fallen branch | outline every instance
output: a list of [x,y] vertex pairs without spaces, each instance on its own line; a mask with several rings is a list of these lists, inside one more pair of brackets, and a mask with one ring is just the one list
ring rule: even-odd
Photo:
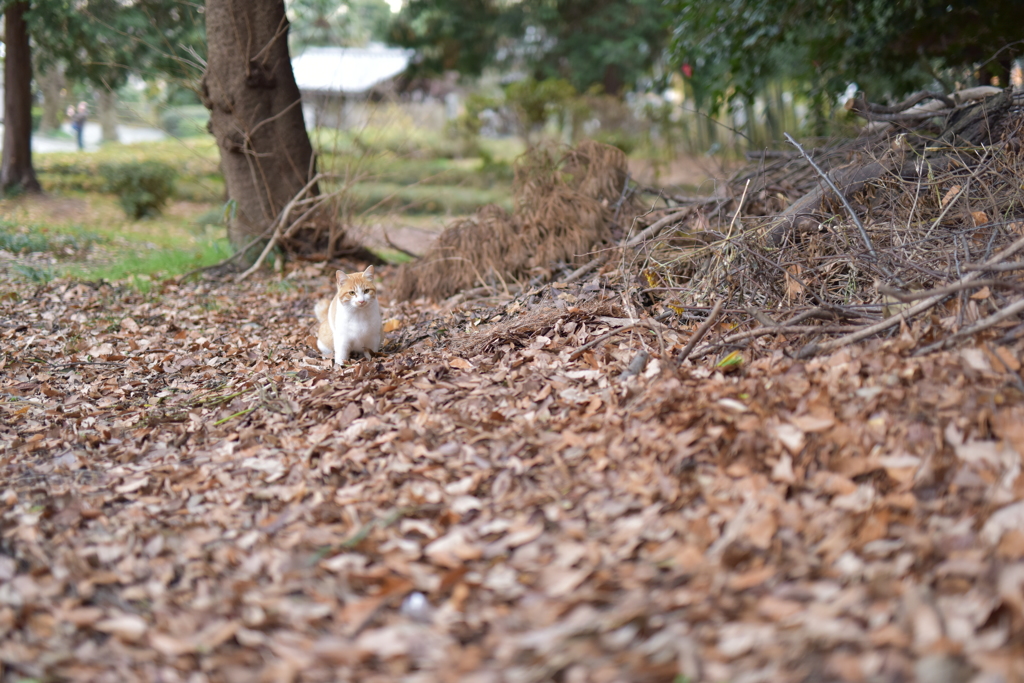
[[983,264],[962,264],[961,269],[965,271],[1005,272],[1009,272],[1019,270],[1024,270],[1024,261],[1017,261],[1013,262],[991,265],[987,266]]
[[[630,330],[639,327],[646,327],[657,333],[656,329],[649,320],[638,320],[610,331],[586,343],[578,348],[568,356],[568,361],[573,361],[577,359],[586,351],[593,348],[614,336],[622,332]],[[653,318],[653,322],[659,322],[671,315],[670,311]]]
[[827,326],[805,325],[780,325],[776,326],[762,327],[737,333],[724,338],[718,345],[726,345],[751,338],[774,334],[804,334],[849,332],[858,330],[861,326]]
[[568,361],[573,361],[579,358],[582,354],[618,334],[622,332],[630,330],[637,327],[646,326],[646,321],[636,321],[636,322],[614,329],[586,343],[578,348],[568,356]]
[[956,102],[943,93],[930,91],[921,91],[910,96],[901,102],[891,106],[880,105],[867,102],[863,95],[857,98],[852,98],[846,102],[845,109],[858,114],[865,112],[880,114],[896,114],[904,112],[912,107],[925,100],[939,100],[946,108],[952,108],[956,106]]
[[[244,280],[261,266],[267,256],[281,238],[286,231],[282,231],[281,227],[288,218],[295,205],[316,183],[328,177],[327,174],[318,173],[292,198],[275,220],[273,224],[274,230],[273,234],[258,258],[251,267],[236,277],[236,281],[240,282]],[[293,227],[313,210],[311,209],[302,215],[299,219],[289,226],[287,233],[290,234]]]
[[675,222],[680,221],[687,216],[693,211],[693,207],[688,207],[684,209],[667,215],[655,222],[633,237],[627,240],[622,246],[629,248],[646,241],[655,237],[667,226]]
[[605,260],[606,256],[603,254],[598,256],[574,271],[561,282],[568,284],[577,281],[597,267]]
[[382,232],[384,236],[386,244],[390,247],[414,259],[419,258],[419,255],[412,252],[394,243],[391,239],[386,230],[382,228]]
[[[909,318],[931,308],[946,298],[949,294],[938,294],[928,298],[909,308],[879,322],[835,340],[821,344],[811,343],[802,348],[797,354],[797,358],[806,358],[821,353],[827,353],[864,339],[892,327]],[[1020,238],[1005,249],[982,264],[987,266],[998,263],[1009,257],[1024,247],[1024,238]],[[960,283],[972,282],[980,277],[982,271],[975,271],[961,278]]]
[[617,379],[620,382],[637,375],[645,369],[649,356],[646,350],[641,349],[634,357],[628,365],[620,374]]
[[966,328],[962,329],[950,336],[920,349],[914,352],[913,356],[921,356],[936,350],[941,350],[953,344],[956,340],[976,334],[992,327],[1012,316],[1024,311],[1024,297]]
[[789,133],[785,133],[786,139],[798,149],[798,150],[838,197],[844,206],[859,230],[862,238],[868,251],[872,258],[877,261],[878,257],[873,245],[867,232],[853,208],[844,194],[838,188],[832,180],[803,148],[796,140],[791,137]]
[[906,292],[896,288],[885,286],[879,286],[878,290],[880,294],[893,297],[903,302],[917,301],[931,296],[952,294],[969,289],[975,289],[985,287],[1001,287],[1019,289],[1022,285],[1004,280],[991,280],[976,280],[969,282],[960,282],[929,290],[917,292]]

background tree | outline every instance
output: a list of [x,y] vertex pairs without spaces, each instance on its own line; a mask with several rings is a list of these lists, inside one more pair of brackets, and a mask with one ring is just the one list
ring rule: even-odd
[[48,68],[40,69],[37,59],[32,61],[35,69],[35,80],[42,95],[43,101],[43,110],[39,128],[40,134],[59,129],[67,99],[65,95],[67,82],[65,78],[62,64],[51,64]]
[[626,89],[649,79],[652,69],[662,59],[662,51],[670,36],[666,28],[670,15],[662,0],[558,0],[522,2],[510,5],[509,10],[515,19],[510,23],[520,30],[515,53],[536,79],[565,78],[581,93],[599,83],[606,94],[618,96]]
[[581,93],[599,83],[608,94],[620,95],[624,89],[644,80],[661,57],[668,35],[666,24],[670,15],[661,0],[523,0],[514,4],[497,0],[410,0],[392,24],[391,41],[416,49],[420,55],[416,67],[422,74],[430,75],[452,70],[469,75],[477,75],[489,65],[496,64],[507,70],[523,70],[539,81],[554,78],[566,79]]
[[29,192],[40,192],[41,188],[35,175],[31,154],[31,138],[32,72],[29,34],[25,16],[29,9],[28,1],[3,2],[5,28],[4,93],[4,132],[2,166],[0,170],[0,190],[7,192],[16,189]]
[[388,39],[394,44],[415,49],[417,53],[417,60],[410,68],[410,74],[426,76],[439,75],[449,71],[472,76],[479,75],[483,69],[495,61],[499,49],[513,33],[508,17],[497,0],[409,0],[392,22]]
[[292,50],[297,53],[309,46],[363,46],[372,41],[384,41],[387,37],[388,26],[391,18],[391,9],[384,0],[291,0],[286,3],[288,17],[291,25],[290,40]]
[[133,73],[144,78],[159,78],[196,85],[200,74],[197,58],[201,60],[205,52],[202,7],[186,0],[137,0],[129,4],[116,0],[80,0],[73,5],[65,0],[35,0],[36,4],[30,16],[30,30],[41,67],[63,69],[68,81],[92,85],[97,94],[97,107],[105,141],[116,140],[116,93]]
[[228,238],[237,249],[265,233],[287,203],[301,191],[314,176],[314,158],[303,120],[300,95],[292,71],[287,41],[289,29],[283,0],[251,0],[243,4],[225,0],[206,0],[207,69],[202,81],[202,101],[211,112],[209,126],[219,146],[228,195],[235,204],[228,226]]
[[697,99],[715,109],[733,95],[749,100],[774,79],[791,79],[806,86],[819,105],[854,82],[874,100],[896,97],[937,81],[950,88],[954,79],[978,71],[983,81],[996,74],[1005,85],[1012,57],[1020,53],[1020,26],[1024,24],[1024,4],[1016,0],[979,0],[951,3],[946,0],[850,0],[841,3],[819,0],[675,0],[672,4],[675,14],[671,52],[678,67],[686,64]]

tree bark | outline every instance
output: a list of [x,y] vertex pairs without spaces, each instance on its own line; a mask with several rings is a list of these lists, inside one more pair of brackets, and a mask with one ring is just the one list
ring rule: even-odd
[[118,142],[119,138],[117,126],[116,105],[117,99],[116,94],[107,88],[100,86],[97,90],[97,110],[99,123],[101,124],[102,142]]
[[65,81],[63,69],[59,64],[53,64],[50,68],[38,75],[37,81],[43,96],[43,113],[39,128],[39,132],[49,132],[58,129],[64,116],[64,99],[61,93],[65,86]]
[[288,27],[283,0],[206,0],[206,27],[208,47],[208,62],[201,89],[203,103],[211,112],[208,128],[215,137],[219,147],[228,195],[236,204],[228,226],[228,237],[235,248],[241,248],[266,232],[280,212],[315,174],[314,158],[302,115],[300,94],[294,79],[287,43]]
[[5,81],[4,102],[4,138],[2,167],[0,171],[0,188],[5,192],[16,188],[26,192],[40,192],[41,188],[35,174],[31,157],[31,84],[32,76],[29,37],[24,15],[29,7],[28,2],[16,2],[9,5],[5,12],[5,46],[6,50],[4,70]]

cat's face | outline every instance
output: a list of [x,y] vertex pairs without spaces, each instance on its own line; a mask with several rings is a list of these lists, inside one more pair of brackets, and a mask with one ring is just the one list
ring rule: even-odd
[[376,289],[373,283],[373,266],[371,265],[362,273],[355,273],[346,275],[337,270],[336,276],[338,287],[338,298],[342,304],[356,308],[362,308],[370,304],[376,297]]

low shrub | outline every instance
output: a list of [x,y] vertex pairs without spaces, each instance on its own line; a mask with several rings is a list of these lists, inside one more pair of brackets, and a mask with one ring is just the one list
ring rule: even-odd
[[116,194],[122,207],[129,217],[137,219],[158,213],[174,193],[177,172],[167,164],[155,161],[104,164],[99,167],[100,174],[105,180],[105,191]]

